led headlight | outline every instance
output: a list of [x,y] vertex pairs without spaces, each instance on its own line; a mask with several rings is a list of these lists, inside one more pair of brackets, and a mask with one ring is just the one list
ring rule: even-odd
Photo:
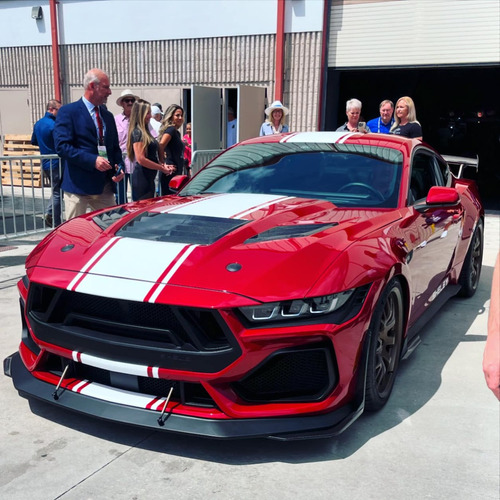
[[343,306],[356,289],[351,289],[340,293],[311,298],[268,303],[260,305],[243,307],[239,309],[246,319],[252,322],[277,321],[282,321],[297,318],[311,317],[317,315],[329,313],[338,309]]

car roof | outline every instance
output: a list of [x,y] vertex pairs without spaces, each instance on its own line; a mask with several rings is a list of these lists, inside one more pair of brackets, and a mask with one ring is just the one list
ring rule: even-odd
[[356,144],[368,144],[392,148],[400,150],[405,150],[409,153],[414,146],[423,142],[416,139],[412,139],[390,134],[348,132],[344,131],[339,132],[335,131],[318,131],[316,132],[298,132],[282,134],[276,134],[249,139],[241,142],[240,144],[289,143],[320,143],[333,144],[337,143]]

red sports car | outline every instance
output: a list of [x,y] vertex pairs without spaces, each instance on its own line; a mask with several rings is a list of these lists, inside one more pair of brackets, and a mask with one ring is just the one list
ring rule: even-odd
[[365,410],[379,410],[389,399],[399,362],[419,344],[418,329],[452,295],[473,296],[481,271],[484,212],[474,183],[451,175],[447,161],[424,143],[391,135],[327,132],[311,132],[250,139],[222,153],[190,180],[177,176],[170,184],[176,194],[103,210],[72,219],[49,234],[26,259],[26,276],[18,283],[23,327],[19,351],[4,361],[4,369],[21,395],[101,418],[175,432],[222,438],[263,436],[281,439],[336,435],[347,427]]

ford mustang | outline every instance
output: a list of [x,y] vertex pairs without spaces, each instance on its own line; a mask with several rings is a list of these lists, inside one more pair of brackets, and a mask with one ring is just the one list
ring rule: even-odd
[[191,179],[179,176],[171,180],[172,195],[110,208],[71,219],[45,237],[26,260],[26,275],[18,282],[22,322],[20,350],[4,360],[4,371],[20,394],[92,416],[155,429],[216,438],[262,437],[292,439],[337,435],[364,412],[382,409],[391,394],[399,363],[419,345],[421,328],[451,295],[473,296],[481,273],[484,213],[475,183],[453,175],[446,160],[423,142],[389,135],[336,132],[302,132],[251,139],[221,153]]

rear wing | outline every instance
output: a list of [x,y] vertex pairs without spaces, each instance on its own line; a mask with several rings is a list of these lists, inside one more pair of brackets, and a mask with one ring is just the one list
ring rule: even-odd
[[458,156],[446,155],[442,155],[445,160],[448,164],[452,173],[455,177],[459,179],[464,177],[464,173],[466,169],[471,168],[475,169],[473,175],[468,176],[464,178],[469,178],[475,179],[477,176],[479,160],[478,156],[475,158],[462,157]]

